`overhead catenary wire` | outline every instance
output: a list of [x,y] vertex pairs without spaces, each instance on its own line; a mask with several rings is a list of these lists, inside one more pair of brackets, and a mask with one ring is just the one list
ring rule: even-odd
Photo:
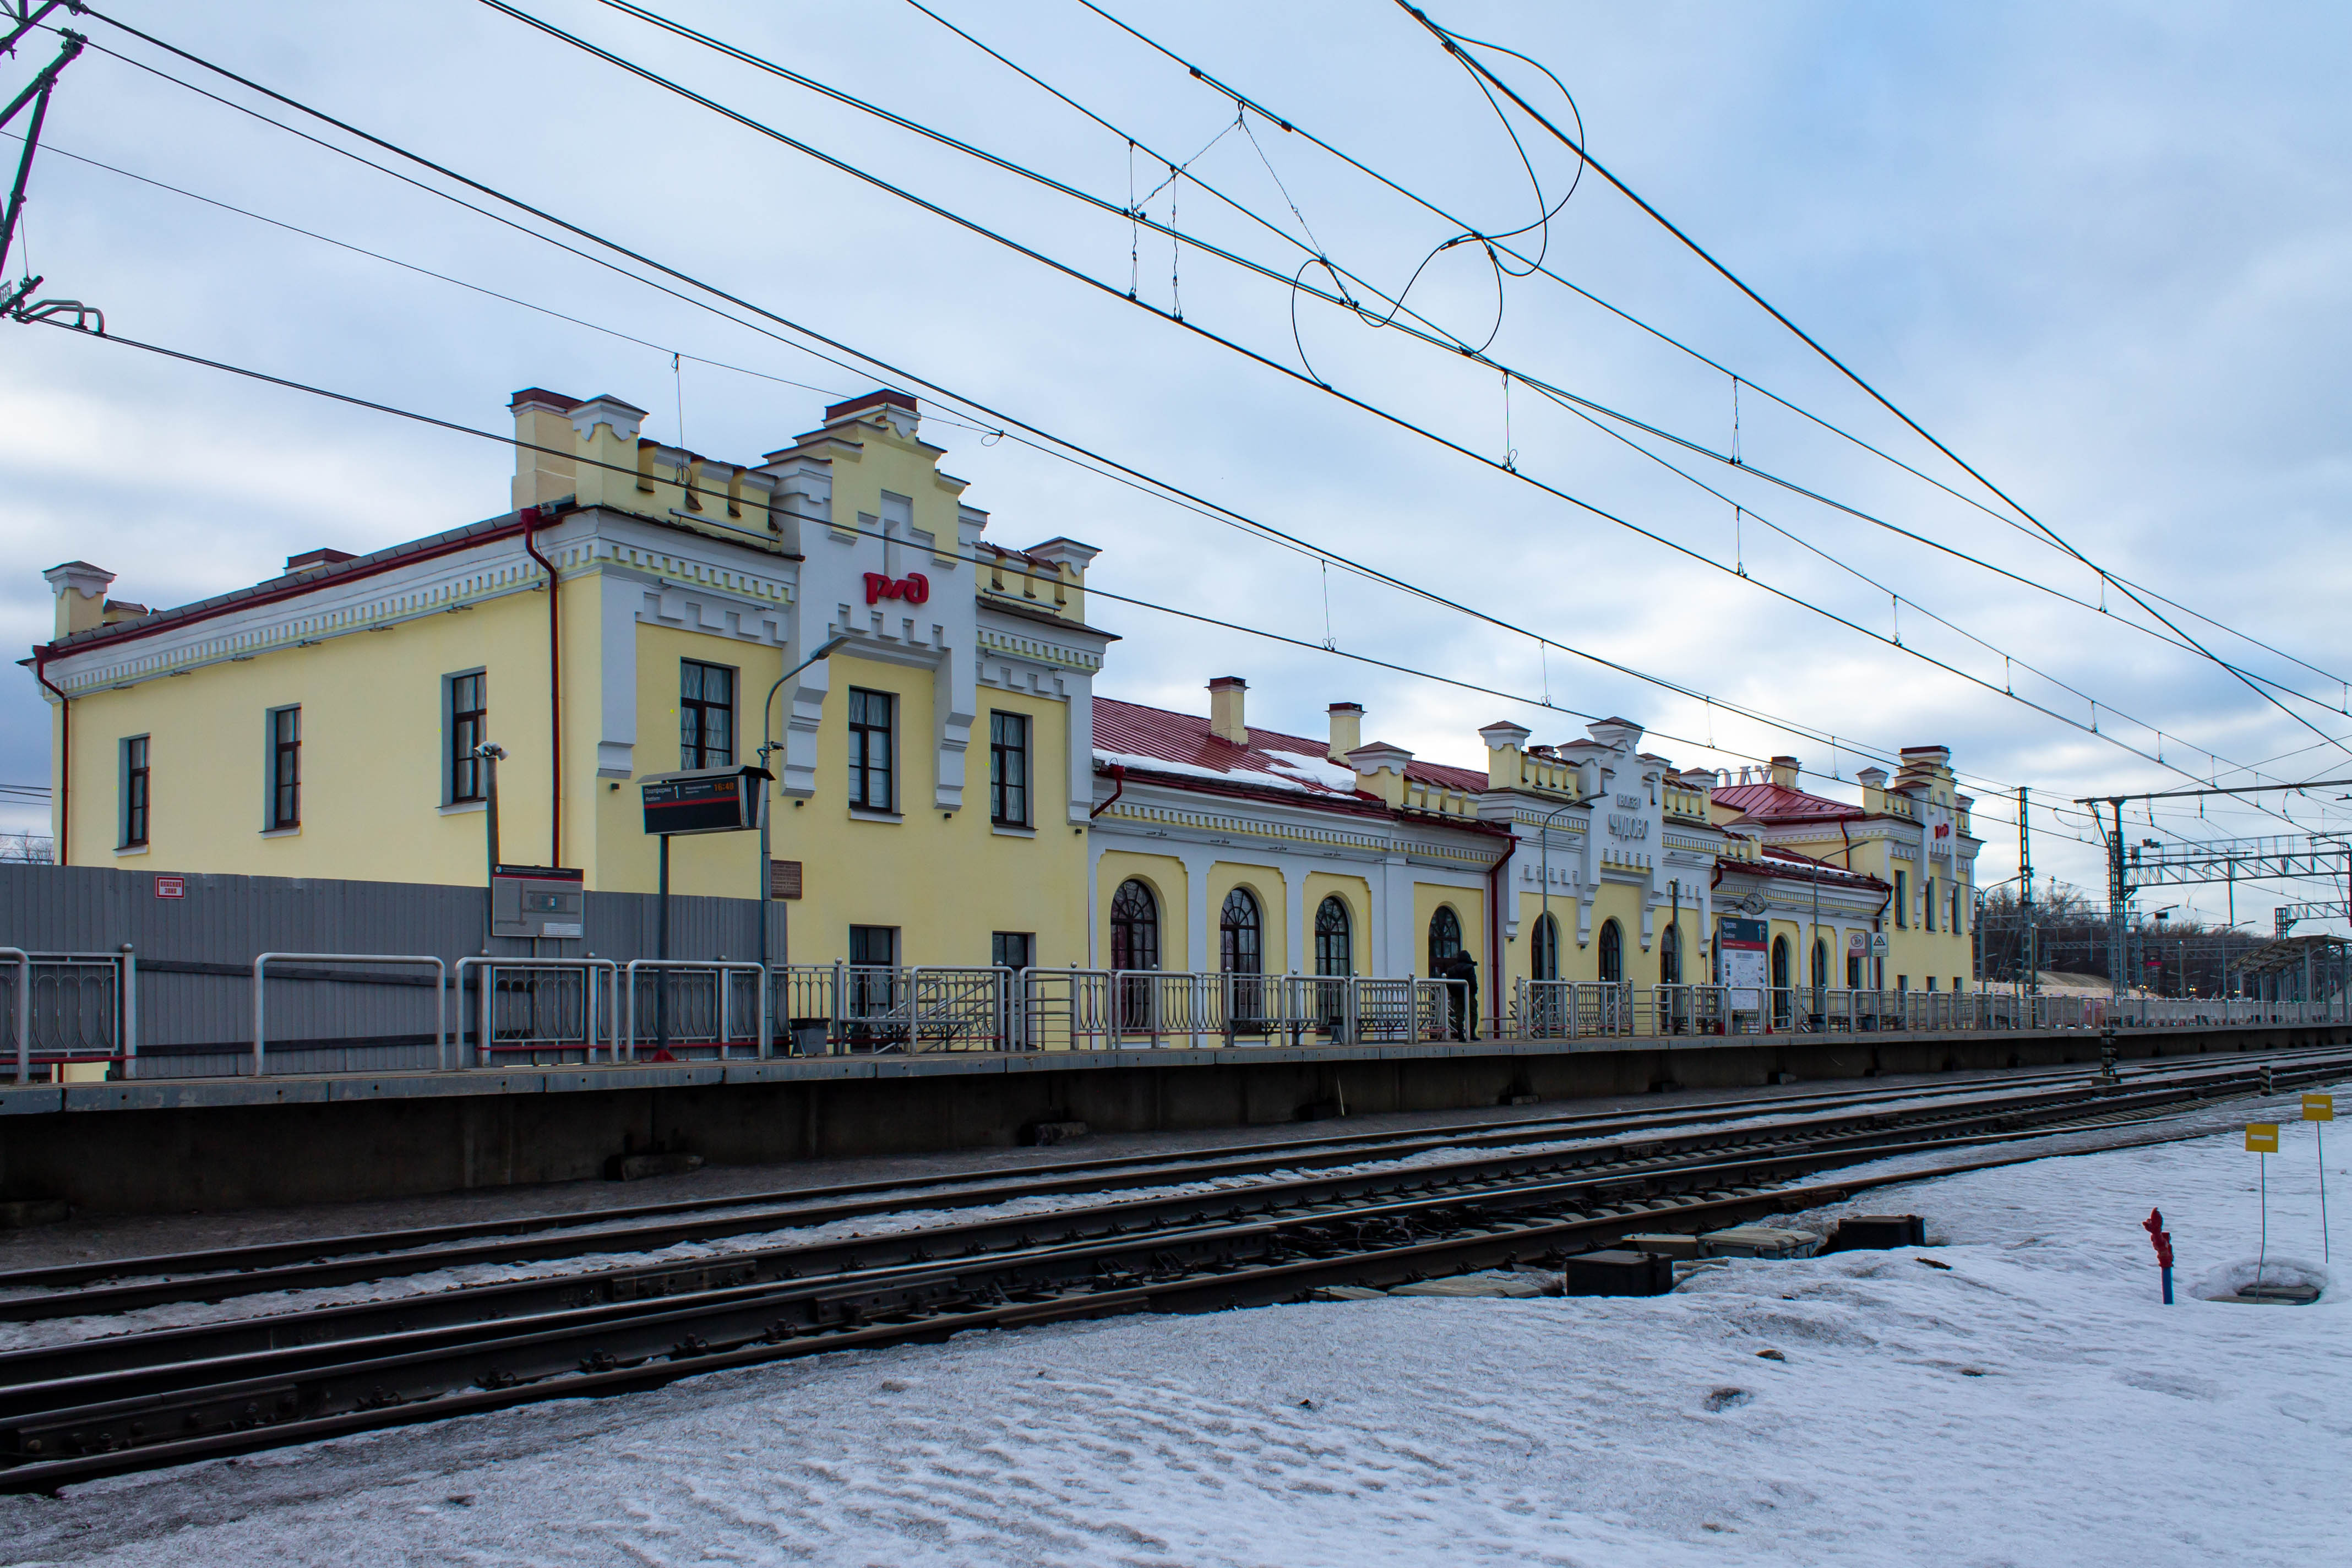
[[1406,0],[1395,2],[1438,37],[1458,61],[1506,94],[1529,116],[1708,266],[1781,324],[1850,382],[2045,535],[2063,552],[2097,575],[2103,585],[2112,583],[2147,614],[2189,642],[2203,657],[2233,676],[2263,700],[2325,740],[2325,732],[2186,634],[2137,594],[2126,587],[1927,429],[1734,273],[1585,151],[1580,141],[1570,137],[1463,47],[1461,41]]
[[[1267,356],[1244,343],[1125,292],[1073,265],[763,122],[643,65],[499,0],[480,0],[481,4],[757,133],[763,135],[1063,275],[1209,340],[1226,349],[1462,456],[1487,466],[1697,562],[1757,585],[1771,595],[1979,687],[2186,777],[2197,776],[2141,748],[1902,641],[1748,573],[1737,572],[1713,558],[1519,469],[1507,456],[1498,459]],[[646,19],[729,57],[757,67],[962,149],[969,146],[853,98],[724,42],[660,17],[628,0],[603,0],[604,4]],[[973,154],[1001,167],[1015,167],[998,156],[973,149]],[[1031,176],[1063,191],[1072,188],[1033,173]],[[1106,206],[1099,199],[1076,193],[1081,200]],[[1223,258],[1233,254],[1206,247]]]
[[[1104,470],[1136,488],[1220,519],[1435,605],[1519,636],[1544,641],[1561,651],[1697,700],[1705,695],[1693,689],[1580,649],[1325,548],[1053,434],[593,232],[130,26],[93,11],[89,14],[178,58],[592,244],[824,346],[824,353],[734,316],[709,302],[498,214],[173,76],[143,61],[93,44],[100,52],[394,178],[717,315],[860,374],[877,372],[901,387],[920,386],[953,404],[1100,464]],[[1828,732],[1717,697],[1716,706],[1790,736],[1827,744]],[[1986,787],[2004,792],[2013,786],[1985,779]],[[1868,749],[1891,758],[1894,749],[1883,746]],[[871,371],[839,358],[846,353]]]
[[[112,332],[99,333],[53,320],[30,323],[49,326],[83,339],[135,350],[516,449],[564,457],[576,464],[634,479],[643,478],[637,467],[614,463],[381,402]],[[1600,723],[1605,717],[1529,695],[1326,644],[1087,584],[1081,590],[1089,597],[1122,604],[1311,652],[1319,653],[1469,692]],[[1649,733],[1675,743],[1699,747],[1754,763],[1768,763],[1772,758],[1654,729]],[[887,542],[892,538],[885,530],[835,521],[826,522],[830,530]],[[725,487],[698,485],[684,478],[675,481],[682,490],[724,501],[730,494]],[[949,548],[939,552],[974,567],[996,563],[996,556]],[[776,542],[749,529],[728,529],[746,540],[772,549]],[[1676,689],[1670,681],[1612,664],[1634,678]],[[703,527],[726,528],[713,519]],[[1587,659],[1598,657],[1570,648]],[[1714,705],[1740,710],[1713,699]]]
[[[1529,265],[1528,275],[1540,276],[1696,362],[1733,378],[1787,411],[2050,549],[2059,548],[2027,521],[1958,489],[1758,382],[1544,265],[1532,262],[1496,236],[1487,237],[1498,250]],[[1197,62],[1090,0],[1077,0],[1083,7],[1186,72],[1208,89],[1283,127],[1409,202],[1459,228],[1476,232],[1459,216],[1298,123],[1296,119],[1225,82]],[[2111,578],[2119,586],[2134,589],[2210,626],[2345,687],[2345,704],[2352,709],[2352,680],[2116,573]],[[908,2],[1092,119],[1093,113],[913,0]],[[2152,629],[2126,619],[2123,623],[2161,637]]]
[[[263,95],[662,275],[881,370],[889,376],[926,387],[952,403],[979,410],[984,416],[1082,453],[1126,477],[1122,482],[1136,482],[1137,487],[1180,500],[1180,504],[1192,504],[1196,510],[1213,511],[1268,536],[1289,541],[1295,546],[1300,542],[1279,531],[1002,414],[997,410],[919,376],[914,375],[818,331],[593,233],[291,99],[224,68],[154,38],[142,30],[116,22],[110,17],[100,17],[123,30],[192,63],[223,76]],[[574,255],[583,256],[622,275],[712,311],[722,319],[775,336],[753,322],[746,322],[700,299],[652,279],[645,278],[606,258],[584,251],[416,179],[385,168],[334,144],[284,125],[250,109],[199,89],[191,89],[201,95],[291,132],[342,156],[350,158],[394,175],[405,183],[464,206],[520,232],[557,246]],[[1335,553],[1325,552],[1334,564],[1342,564],[1363,574],[1433,602],[1526,636],[1538,637],[1498,617],[1459,604]],[[1716,700],[1716,704],[1768,727],[1816,742],[1825,742],[1825,733],[1811,727],[1784,721],[1736,703]],[[1548,638],[1542,639],[1573,656],[1587,658],[1698,700],[1704,696],[1696,689],[1660,679]],[[105,52],[184,87],[191,86],[145,63],[110,50]],[[852,370],[861,368],[781,336],[777,339]],[[2004,787],[1993,780],[1993,787]]]
[[[1195,235],[1180,231],[1171,223],[1163,226],[1142,212],[1131,197],[1128,209],[1115,209],[1104,199],[803,73],[666,16],[631,0],[599,0],[600,4],[745,65],[768,73],[1024,179],[1107,213],[1116,210],[1129,221],[1161,229],[1170,237],[1172,248],[1186,242],[1222,260],[1287,286],[1291,290],[1293,342],[1306,374],[1296,377],[1328,393],[1343,395],[1313,368],[1298,332],[1296,310],[1297,296],[1303,292],[1343,309],[1376,326],[1395,326],[1412,338],[1491,366],[1507,377],[1521,379],[1543,395],[1578,410],[1588,410],[1770,484],[2033,590],[2105,616],[2106,610],[2055,586],[1999,566],[1984,559],[1743,460],[1735,437],[1732,451],[1725,453],[1493,359],[1486,352],[1500,324],[1500,313],[1485,343],[1472,344],[1416,313],[1410,323],[1398,320],[1405,310],[1401,293],[1386,315],[1376,321],[1347,292],[1346,282],[1351,279],[1369,291],[1372,287],[1354,272],[1338,266],[1321,250],[1302,242],[1242,202],[1189,173],[1191,165],[1238,125],[1245,130],[1249,105],[1238,102],[1238,117],[1182,164],[1170,163],[1170,177],[1143,198],[1144,203],[1172,183],[1181,170],[1195,184],[1269,232],[1310,252],[1296,271],[1287,276]],[[1119,293],[1102,281],[940,206],[755,121],[677,82],[530,14],[503,0],[481,0],[487,5],[640,77],[834,166],[1009,247],[1035,260],[1088,282],[1108,293]],[[1143,145],[1129,132],[942,17],[917,0],[908,0],[910,5],[1098,125],[1127,141],[1130,146]],[[2225,663],[2224,667],[2242,679],[2258,679],[2302,700],[2344,714],[2348,709],[2320,700],[2264,676]],[[2208,658],[2214,657],[2178,632],[2168,636],[2164,631],[2127,618],[2120,623],[2142,634]],[[1165,312],[1139,299],[1134,285],[1131,246],[1130,284],[1123,298],[1184,325],[1180,303]],[[1334,289],[1326,290],[1306,283],[1306,273],[1318,266],[1333,279]],[[1693,477],[1633,442],[1628,444],[1695,484]],[[1737,392],[1744,379],[1736,374],[1732,374],[1737,424]],[[1291,374],[1288,368],[1252,353],[1263,363]],[[1995,653],[2002,651],[1980,638],[1970,637]],[[1238,346],[1213,333],[1208,335],[1229,347]],[[1606,432],[1623,440],[1622,433],[1601,425]],[[1518,471],[1514,461],[1502,465],[1514,475]],[[1152,151],[1151,155],[1164,160],[1165,155]],[[1171,275],[1171,300],[1176,282]]]

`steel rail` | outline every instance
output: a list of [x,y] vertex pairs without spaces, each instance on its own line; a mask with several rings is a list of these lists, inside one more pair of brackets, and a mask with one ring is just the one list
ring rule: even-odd
[[[713,1218],[689,1204],[679,1217],[614,1230],[567,1230],[382,1255],[367,1254],[320,1259],[322,1242],[298,1249],[313,1261],[177,1279],[167,1272],[131,1282],[0,1298],[0,1321],[31,1321],[118,1312],[178,1302],[314,1289],[467,1266],[534,1262],[599,1253],[641,1251],[768,1230],[797,1229],[917,1208],[967,1207],[1058,1193],[1114,1190],[1269,1173],[1281,1170],[1391,1161],[1433,1149],[1538,1142],[1617,1131],[1653,1131],[1656,1121],[1637,1116],[1607,1127],[1518,1124],[1459,1139],[1421,1136],[1377,1149],[1329,1148],[1305,1157],[1293,1149],[1134,1170],[1110,1180],[1085,1174],[1045,1181],[1019,1172],[908,1205],[900,1187],[880,1183],[881,1194],[775,1211],[733,1212]],[[2008,1089],[1977,1085],[2004,1108],[2021,1109],[2054,1100],[2069,1104],[2090,1089],[2074,1087]],[[1843,1114],[1774,1121],[1774,1129],[1885,1124],[1889,1112],[1857,1110]],[[31,1284],[61,1271],[87,1272],[91,1266],[76,1264],[66,1270],[26,1270],[0,1278],[0,1286]],[[1861,1106],[1912,1098],[1964,1100],[1964,1088],[1941,1097],[1900,1090],[1851,1101]],[[2244,1070],[2236,1067],[2168,1071],[2163,1078],[2231,1076]],[[1753,1134],[1735,1127],[1708,1135],[1714,1142],[1738,1142]],[[1551,1169],[1574,1161],[1571,1151],[1542,1157]],[[1373,1185],[1397,1177],[1377,1172],[1357,1179]],[[1486,1169],[1507,1155],[1456,1163]],[[2337,1052],[2332,1058],[2352,1066],[2352,1056]],[[131,1272],[131,1266],[117,1263],[116,1273]]]
[[[851,1285],[824,1280],[725,1301],[681,1304],[624,1321],[562,1324],[443,1352],[380,1355],[299,1376],[227,1382],[160,1400],[128,1399],[51,1409],[0,1429],[0,1447],[19,1463],[0,1472],[0,1490],[47,1490],[98,1477],[557,1398],[617,1394],[707,1372],[841,1349],[944,1338],[973,1328],[1022,1326],[1139,1310],[1199,1311],[1302,1299],[1323,1284],[1392,1282],[1565,1256],[1670,1220],[1685,1231],[1841,1200],[1856,1192],[2049,1155],[2032,1152],[1808,1187],[1708,1193],[1695,1200],[1612,1205],[1621,1212],[1541,1211],[1559,1194],[1518,1194],[1508,1206],[1447,1193],[1363,1209],[1226,1224],[1181,1237],[1147,1235],[971,1266],[958,1263]],[[1921,1144],[1796,1157],[1845,1163],[1920,1149]],[[1692,1181],[1767,1163],[1786,1167],[1787,1155],[1686,1173]]]
[[[303,1348],[455,1325],[478,1325],[595,1303],[640,1301],[731,1287],[927,1263],[940,1256],[970,1257],[1029,1247],[1041,1232],[1059,1232],[1066,1241],[1183,1223],[1220,1212],[1313,1206],[1444,1186],[1466,1192],[1503,1187],[1557,1173],[1647,1179],[1673,1162],[1710,1161],[1731,1150],[1748,1159],[1859,1140],[1882,1140],[1908,1128],[1924,1137],[1949,1125],[2001,1125],[2026,1119],[2025,1109],[2005,1101],[1958,1115],[1882,1112],[1816,1125],[1782,1123],[1579,1148],[1549,1153],[1294,1180],[1208,1193],[1189,1193],[823,1242],[794,1242],[689,1261],[671,1261],[471,1286],[421,1295],[83,1341],[0,1354],[0,1413],[9,1386],[160,1364]],[[2049,1113],[2063,1116],[2084,1102],[2068,1099]],[[87,1297],[71,1295],[58,1304],[78,1305]]]
[[[1999,1108],[1932,1126],[1792,1138],[1682,1163],[1653,1155],[1600,1164],[1543,1181],[1481,1182],[1431,1169],[1423,1182],[1368,1194],[1357,1178],[1294,1184],[1290,1191],[1201,1194],[1097,1210],[1091,1235],[1072,1226],[1059,1241],[1040,1247],[1031,1234],[1072,1217],[1055,1214],[970,1227],[971,1234],[885,1239],[967,1243],[947,1264],[921,1245],[877,1267],[870,1237],[822,1248],[783,1249],[817,1276],[789,1267],[765,1276],[741,1259],[692,1271],[693,1294],[667,1299],[666,1290],[616,1292],[599,1301],[594,1280],[573,1280],[551,1299],[551,1282],[530,1282],[548,1310],[311,1343],[301,1334],[243,1354],[220,1354],[224,1341],[200,1345],[208,1330],[129,1337],[85,1347],[89,1353],[19,1352],[5,1370],[46,1374],[0,1389],[0,1436],[16,1459],[37,1458],[47,1433],[87,1445],[91,1433],[70,1430],[79,1421],[139,1438],[113,1417],[146,1421],[159,1404],[215,1425],[243,1419],[246,1393],[293,1380],[315,1388],[326,1378],[376,1378],[457,1358],[476,1367],[488,1346],[548,1343],[546,1334],[600,1334],[641,1350],[642,1326],[714,1315],[737,1329],[743,1312],[790,1301],[860,1302],[889,1309],[928,1305],[939,1279],[1036,1268],[1048,1260],[1115,1258],[1145,1245],[1160,1261],[1224,1235],[1248,1212],[1262,1231],[1362,1225],[1465,1208],[1506,1212],[1567,1202],[1615,1201],[1691,1186],[1737,1187],[1906,1151],[2002,1142],[2159,1115],[2205,1096],[2189,1087],[2171,1086],[2133,1096],[2071,1101],[2033,1118]],[[519,1352],[480,1375],[543,1377],[570,1368]],[[173,1361],[170,1356],[208,1348],[216,1353]],[[413,1302],[375,1309],[383,1317]]]
[[[1400,1158],[1432,1148],[1540,1141],[1568,1135],[1672,1127],[1738,1116],[1860,1105],[1898,1098],[1932,1099],[2092,1077],[2096,1069],[2077,1066],[2032,1069],[1962,1083],[1717,1100],[1657,1111],[1610,1111],[1499,1122],[1492,1121],[1381,1132],[1341,1133],[1135,1155],[1109,1156],[793,1188],[168,1254],[86,1260],[0,1271],[0,1291],[65,1287],[137,1277],[185,1277],[266,1269],[338,1258],[386,1256],[385,1265],[424,1248],[476,1239],[576,1230],[624,1222],[774,1206],[776,1218],[787,1218],[805,1205],[877,1194],[917,1194],[969,1186],[909,1206],[961,1206],[1000,1200],[1007,1184],[1027,1194],[1191,1179],[1218,1162],[1260,1162],[1274,1166],[1353,1162],[1357,1158]],[[1059,1187],[1045,1184],[1066,1176],[1083,1179]],[[751,1230],[766,1226],[772,1216],[756,1215]]]
[[[1667,1111],[1612,1111],[1499,1122],[1492,1121],[1391,1131],[1346,1133],[1146,1154],[1110,1156],[783,1189],[170,1254],[94,1259],[0,1271],[0,1292],[87,1285],[131,1278],[183,1280],[183,1289],[150,1298],[150,1302],[195,1298],[209,1289],[234,1295],[299,1287],[257,1271],[320,1266],[333,1258],[372,1258],[362,1271],[304,1275],[307,1287],[445,1267],[435,1248],[486,1237],[534,1236],[649,1219],[773,1207],[774,1213],[751,1215],[733,1234],[803,1223],[809,1205],[875,1194],[934,1194],[919,1205],[896,1204],[889,1208],[971,1206],[1002,1200],[1009,1185],[1020,1195],[1136,1186],[1202,1177],[1213,1163],[1234,1162],[1230,1173],[1244,1173],[1250,1163],[1270,1169],[1399,1158],[1438,1147],[1470,1147],[1679,1126],[1738,1116],[1860,1105],[1894,1099],[1931,1100],[2092,1078],[2095,1068],[2070,1065],[2022,1069],[1960,1083],[1735,1098],[1685,1105]],[[524,1261],[606,1249],[626,1239],[624,1233],[604,1232],[589,1246],[505,1256],[500,1261]],[[2263,1054],[2263,1059],[2288,1060],[2342,1052],[2345,1047],[2288,1047]],[[2199,1070],[2212,1064],[2181,1057],[2139,1074]],[[234,1279],[201,1282],[192,1277],[233,1274]],[[10,1302],[0,1298],[0,1321],[8,1320]],[[711,1228],[696,1238],[731,1234]]]

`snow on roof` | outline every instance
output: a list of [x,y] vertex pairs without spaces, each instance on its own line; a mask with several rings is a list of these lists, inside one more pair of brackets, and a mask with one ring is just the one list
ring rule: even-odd
[[[1208,718],[1098,697],[1094,703],[1095,759],[1098,763],[1316,795],[1360,799],[1353,769],[1329,761],[1328,742],[1248,726],[1249,745],[1241,747],[1211,733]],[[1405,769],[1408,778],[1473,792],[1483,791],[1489,783],[1486,772],[1414,762]]]

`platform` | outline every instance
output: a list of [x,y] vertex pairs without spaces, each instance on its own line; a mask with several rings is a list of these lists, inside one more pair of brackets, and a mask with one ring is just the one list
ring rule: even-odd
[[[862,1055],[390,1073],[116,1081],[0,1088],[0,1199],[63,1198],[80,1210],[131,1213],[372,1198],[595,1176],[613,1154],[656,1148],[693,1152],[718,1164],[1013,1145],[1037,1121],[1078,1121],[1099,1131],[1134,1132],[1255,1125],[1360,1113],[1490,1107],[1528,1095],[1548,1102],[1679,1088],[1728,1088],[2098,1060],[2102,1037],[2084,1029],[1449,1041],[1383,1045]],[[2346,1044],[2352,1024],[2145,1028],[2116,1037],[2122,1060]]]

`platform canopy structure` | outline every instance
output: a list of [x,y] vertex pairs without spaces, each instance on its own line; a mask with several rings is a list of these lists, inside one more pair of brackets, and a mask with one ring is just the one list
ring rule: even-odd
[[2326,1000],[2343,995],[2352,974],[2347,969],[2347,957],[2352,957],[2352,941],[2336,936],[2284,937],[2250,952],[2233,966],[2248,995],[2273,1002],[2306,1002]]

